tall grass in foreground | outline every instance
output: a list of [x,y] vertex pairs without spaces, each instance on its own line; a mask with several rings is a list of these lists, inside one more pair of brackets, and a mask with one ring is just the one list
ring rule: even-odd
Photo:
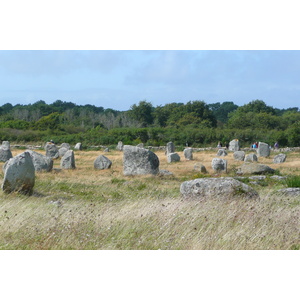
[[[76,152],[77,170],[66,170],[62,172],[37,174],[34,192],[31,197],[17,194],[6,195],[0,190],[0,249],[300,249],[300,197],[288,198],[273,194],[274,190],[285,186],[281,183],[269,182],[267,186],[254,186],[260,195],[260,200],[225,199],[186,200],[181,197],[179,188],[182,181],[194,179],[197,174],[193,171],[193,164],[198,161],[208,166],[215,153],[195,153],[195,160],[167,165],[163,152],[160,156],[161,169],[167,169],[173,172],[174,176],[166,177],[138,176],[134,177],[122,175],[122,155],[116,152],[106,154],[113,162],[113,166],[110,170],[94,171],[92,162],[100,152]],[[229,164],[238,164],[228,155]],[[281,171],[285,174],[284,164]],[[56,168],[60,161],[55,161]]]
[[300,200],[283,199],[266,194],[263,199],[258,201],[232,200],[222,201],[215,199],[204,201],[190,201],[184,200],[179,197],[171,198],[167,197],[154,199],[145,197],[139,199],[83,200],[63,197],[52,200],[37,197],[31,198],[8,199],[0,203],[0,249],[300,249]]

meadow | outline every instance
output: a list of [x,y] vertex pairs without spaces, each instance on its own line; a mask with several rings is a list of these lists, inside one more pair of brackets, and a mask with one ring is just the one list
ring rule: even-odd
[[[15,193],[7,194],[0,190],[0,249],[80,249],[95,249],[118,250],[125,249],[142,250],[167,249],[178,250],[247,249],[300,249],[300,197],[283,197],[276,194],[276,190],[286,187],[286,182],[272,180],[268,177],[263,183],[253,186],[260,194],[260,200],[222,199],[187,200],[182,197],[179,190],[181,182],[204,176],[216,176],[211,167],[211,160],[216,157],[216,151],[194,152],[194,160],[186,162],[182,152],[178,152],[182,161],[169,164],[163,151],[155,152],[160,160],[160,168],[173,172],[173,176],[124,176],[122,163],[123,153],[118,151],[104,152],[100,151],[75,151],[76,170],[54,170],[49,173],[37,173],[33,196],[26,196]],[[300,152],[287,153],[287,162],[280,164],[272,164],[275,152],[268,158],[259,158],[259,162],[274,168],[279,175],[300,175]],[[95,170],[93,166],[94,159],[101,154],[106,156],[113,162],[110,170]],[[234,161],[232,151],[224,158],[228,160],[228,173],[220,176],[235,176],[235,171],[242,162]],[[204,163],[210,175],[204,175],[196,172],[193,167],[198,162]],[[54,161],[54,168],[61,168],[59,159]],[[13,157],[25,150],[12,150]],[[42,150],[37,152],[45,154]],[[0,176],[2,182],[3,172]]]

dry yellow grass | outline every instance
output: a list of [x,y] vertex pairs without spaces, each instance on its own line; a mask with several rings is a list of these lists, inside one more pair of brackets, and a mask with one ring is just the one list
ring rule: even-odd
[[[260,192],[260,200],[232,200],[208,199],[204,201],[195,200],[189,201],[182,199],[179,188],[182,181],[191,179],[197,174],[192,168],[197,161],[203,163],[211,175],[213,175],[210,163],[216,152],[194,152],[194,161],[185,161],[181,153],[182,162],[168,164],[163,152],[157,152],[160,162],[160,169],[167,169],[175,174],[170,177],[138,176],[122,176],[122,153],[115,151],[105,153],[101,151],[77,151],[75,153],[77,170],[64,170],[58,173],[36,173],[36,183],[33,196],[29,197],[16,194],[7,195],[0,191],[0,249],[7,249],[300,249],[300,198],[289,199],[273,195],[272,191],[280,186],[269,185],[264,187],[254,187]],[[299,167],[300,157],[299,153],[289,153],[286,163],[278,165],[272,163],[273,153],[270,158],[260,158],[259,162],[279,170],[283,174],[300,174]],[[93,161],[100,154],[107,156],[113,163],[112,168],[108,170],[94,170]],[[233,154],[229,153],[227,160],[230,173],[243,162],[233,161]],[[59,168],[59,160],[55,160],[54,167]],[[14,150],[13,156],[24,150]]]

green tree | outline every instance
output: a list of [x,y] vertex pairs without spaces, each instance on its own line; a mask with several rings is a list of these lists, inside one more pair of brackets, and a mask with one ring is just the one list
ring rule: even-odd
[[153,114],[154,109],[151,103],[144,100],[145,101],[140,101],[138,105],[135,104],[131,106],[131,108],[129,111],[129,116],[140,123],[141,127],[146,127],[152,124],[153,124],[154,119]]

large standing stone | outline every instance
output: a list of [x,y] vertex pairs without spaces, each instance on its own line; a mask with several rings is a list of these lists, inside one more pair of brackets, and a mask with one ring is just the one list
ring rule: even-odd
[[240,149],[239,140],[237,139],[233,139],[235,140],[230,141],[229,146],[229,151],[239,151]]
[[48,157],[36,152],[31,150],[27,150],[26,153],[27,151],[30,155],[32,159],[34,165],[35,171],[39,172],[42,171],[49,172],[52,170],[53,166],[53,162],[52,158]]
[[212,161],[212,166],[213,170],[220,172],[227,172],[227,160],[218,158],[214,158]]
[[124,154],[123,155],[123,171],[124,175],[143,175],[150,174],[157,175],[159,172],[159,160],[156,154],[149,150],[133,146],[124,145],[123,150]]
[[2,188],[4,192],[9,193],[16,191],[16,192],[20,192],[26,194],[32,194],[33,189],[35,182],[35,170],[33,162],[31,157],[28,152],[23,152],[8,161],[6,165],[5,170]]
[[56,159],[59,158],[59,152],[57,147],[54,143],[48,142],[47,142],[45,146],[46,154],[46,156]]
[[227,151],[226,153],[225,149],[219,149],[217,153],[217,156],[227,156]]
[[244,161],[245,162],[257,162],[258,160],[257,155],[253,153],[248,154],[245,158]]
[[97,169],[103,170],[104,169],[109,169],[111,167],[112,163],[107,157],[103,155],[100,155],[95,159],[94,164],[94,168]]
[[122,141],[119,141],[117,145],[116,149],[120,151],[123,151],[123,148],[124,146]]
[[179,162],[180,160],[180,156],[176,153],[169,153],[167,156],[167,162],[170,163],[175,162]]
[[186,160],[193,160],[193,149],[191,148],[187,148],[185,149],[184,150],[184,156]]
[[180,187],[180,192],[187,198],[195,198],[201,200],[208,199],[227,200],[233,198],[241,198],[252,199],[259,198],[258,193],[254,189],[247,185],[233,178],[229,177],[224,177],[222,178],[204,178],[183,182]]
[[168,142],[166,146],[166,155],[168,155],[170,153],[175,153],[175,146],[173,142]]
[[244,174],[258,174],[256,175],[262,174],[266,174],[270,173],[271,174],[275,172],[275,170],[266,165],[254,163],[245,163],[237,169],[237,174],[241,175]]
[[259,142],[258,146],[257,153],[259,157],[269,157],[270,155],[270,148],[268,144],[267,143]]
[[238,161],[244,161],[245,157],[245,152],[243,151],[235,151],[233,154],[234,159]]
[[75,160],[74,151],[72,150],[68,150],[65,154],[61,159],[61,161],[60,165],[62,169],[74,169],[76,168],[75,164]]
[[282,153],[277,155],[276,155],[273,160],[273,163],[277,163],[276,164],[285,162],[287,156],[285,156],[287,155]]
[[76,150],[82,150],[82,143],[77,143],[74,148]]

